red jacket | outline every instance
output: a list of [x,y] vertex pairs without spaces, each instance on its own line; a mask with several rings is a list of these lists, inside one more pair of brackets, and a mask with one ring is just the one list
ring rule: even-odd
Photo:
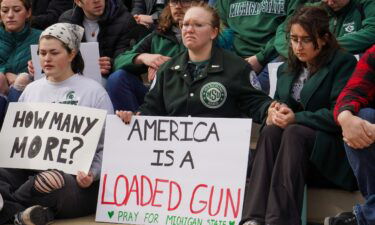
[[336,103],[334,111],[334,117],[337,123],[337,118],[340,112],[347,110],[351,111],[353,114],[357,114],[361,108],[370,107],[374,108],[375,104],[375,44],[369,49],[367,50],[358,63],[354,72],[352,76],[339,96]]

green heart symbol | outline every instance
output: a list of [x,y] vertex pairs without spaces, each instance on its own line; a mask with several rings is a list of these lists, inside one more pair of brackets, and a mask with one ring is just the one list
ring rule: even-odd
[[110,219],[111,219],[114,214],[114,211],[109,211],[107,212]]
[[229,225],[235,225],[235,221],[229,221]]

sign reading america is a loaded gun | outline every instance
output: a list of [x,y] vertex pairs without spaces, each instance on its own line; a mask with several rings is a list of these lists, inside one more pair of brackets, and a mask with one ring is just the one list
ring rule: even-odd
[[194,224],[215,225],[230,225],[238,224],[241,218],[250,139],[251,119],[243,119],[164,117],[134,116],[130,124],[126,125],[117,116],[107,116],[106,129],[105,142],[103,164],[96,217],[96,221],[133,224],[188,225]]

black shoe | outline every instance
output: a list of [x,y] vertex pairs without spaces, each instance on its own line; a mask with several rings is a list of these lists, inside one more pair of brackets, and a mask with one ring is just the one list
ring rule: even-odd
[[4,205],[4,201],[1,194],[0,195],[0,212],[2,210]]
[[35,205],[35,206],[30,207],[21,212],[20,212],[15,215],[14,222],[15,225],[44,225],[48,224],[54,220],[53,212],[47,207],[43,207],[39,205]]
[[326,217],[324,221],[324,225],[358,225],[356,218],[356,216],[351,212],[344,212],[339,214],[334,217]]

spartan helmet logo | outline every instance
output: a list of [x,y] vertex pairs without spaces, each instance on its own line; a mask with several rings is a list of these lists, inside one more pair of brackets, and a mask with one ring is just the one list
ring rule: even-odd
[[66,96],[66,100],[73,100],[75,97],[75,92],[73,91],[71,91],[67,93]]
[[349,23],[343,24],[344,28],[344,30],[348,33],[352,33],[354,30],[355,29],[354,22]]

